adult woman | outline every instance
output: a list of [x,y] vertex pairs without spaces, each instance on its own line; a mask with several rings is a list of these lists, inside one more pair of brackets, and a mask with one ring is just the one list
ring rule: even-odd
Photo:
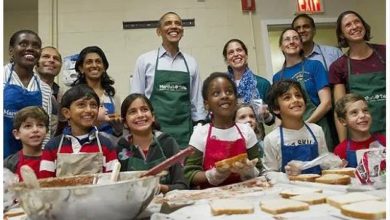
[[331,92],[329,87],[327,74],[321,62],[314,60],[308,60],[303,57],[303,47],[301,38],[298,32],[292,28],[286,28],[281,34],[279,41],[279,45],[285,57],[285,61],[282,69],[273,76],[273,82],[276,82],[282,79],[292,79],[298,81],[304,89],[308,98],[306,101],[306,110],[304,116],[304,121],[311,123],[315,123],[321,126],[325,133],[326,141],[329,151],[333,151],[334,144],[330,129],[326,115],[331,108]]
[[[40,55],[41,45],[41,39],[36,33],[30,30],[21,30],[16,32],[11,36],[9,46],[10,63],[4,66],[3,90],[4,116],[3,115],[4,123],[3,135],[4,141],[3,145],[4,153],[4,158],[11,154],[15,153],[21,149],[21,143],[14,138],[12,134],[13,124],[13,119],[17,111],[28,106],[42,106],[46,112],[50,115],[52,106],[51,99],[52,94],[49,86],[41,81],[38,75],[33,72],[34,66],[36,65]],[[45,144],[50,136],[50,132],[49,131],[44,141]]]
[[[251,103],[255,99],[260,99],[265,100],[266,95],[270,89],[271,86],[268,80],[253,73],[248,66],[247,59],[248,61],[248,51],[246,46],[241,40],[237,39],[231,39],[224,45],[223,52],[223,56],[228,66],[228,72],[227,72],[230,77],[236,84],[238,92],[238,102],[243,103]],[[274,116],[267,111],[269,110],[265,110],[262,114],[261,117],[267,125],[273,124],[275,120]],[[262,139],[264,138],[264,126],[261,122],[259,125]]]
[[[342,97],[347,93],[356,93],[365,97],[368,102],[369,109],[373,119],[371,132],[377,132],[385,134],[386,123],[382,120],[387,117],[385,115],[386,90],[385,86],[386,76],[386,49],[385,45],[369,44],[371,28],[359,14],[353,11],[345,11],[339,15],[337,22],[336,33],[339,46],[345,48],[349,47],[347,53],[334,62],[330,67],[329,78],[331,84],[334,85],[334,100],[336,101]],[[347,134],[346,128],[337,122],[337,128],[340,142],[344,140]]]
[[113,86],[114,82],[108,75],[106,72],[109,66],[108,61],[102,49],[96,46],[89,46],[80,51],[78,59],[75,64],[75,69],[78,73],[78,79],[74,83],[74,85],[82,84],[86,84],[93,89],[100,99],[100,106],[97,121],[98,130],[119,137],[122,133],[123,128],[120,117],[116,117],[114,112],[120,112],[120,100],[115,94],[115,90]]

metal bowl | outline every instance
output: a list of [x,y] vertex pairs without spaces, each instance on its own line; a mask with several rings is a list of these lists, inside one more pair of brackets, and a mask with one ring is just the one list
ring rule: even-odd
[[[110,173],[58,178],[51,178],[40,180],[40,188],[34,189],[27,188],[22,182],[16,185],[12,188],[29,218],[33,220],[38,219],[54,219],[58,220],[65,219],[103,219],[101,220],[133,219],[145,209],[158,191],[159,180],[160,176],[138,177],[145,171],[129,171],[119,173],[119,180],[116,182],[109,182]],[[93,184],[97,177],[99,183]]]

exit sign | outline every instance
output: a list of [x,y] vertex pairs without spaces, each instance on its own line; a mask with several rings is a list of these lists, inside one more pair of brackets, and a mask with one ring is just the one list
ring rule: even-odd
[[324,12],[323,7],[322,0],[297,0],[297,14],[303,13],[310,14],[320,13]]

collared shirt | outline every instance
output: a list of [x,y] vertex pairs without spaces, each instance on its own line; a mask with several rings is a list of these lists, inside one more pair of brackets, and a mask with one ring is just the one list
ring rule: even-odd
[[[321,62],[324,66],[327,72],[329,72],[330,65],[336,60],[343,55],[343,53],[339,48],[325,45],[321,45],[314,43],[314,46],[312,51],[307,57],[307,59],[313,60],[317,60]],[[325,67],[325,62],[326,60],[326,65]]]
[[[206,113],[203,106],[203,99],[201,94],[202,86],[202,80],[201,82],[198,66],[196,60],[191,56],[180,51],[173,57],[161,46],[159,51],[158,60],[159,58],[158,67],[159,70],[171,70],[187,72],[187,69],[184,60],[186,60],[190,74],[190,94],[192,118],[193,121],[204,120],[206,117]],[[146,97],[150,98],[153,88],[157,54],[158,50],[153,50],[142,55],[137,59],[131,82],[131,93],[138,93],[145,94]]]

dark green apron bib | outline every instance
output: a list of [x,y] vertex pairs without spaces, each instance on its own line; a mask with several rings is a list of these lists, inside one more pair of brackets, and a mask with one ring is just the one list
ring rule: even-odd
[[[309,118],[316,109],[317,107],[311,100],[306,88],[305,84],[304,73],[304,59],[301,63],[301,69],[302,77],[297,77],[295,80],[300,83],[300,84],[304,91],[306,98],[307,96],[306,103],[306,109],[304,114],[303,117],[305,121]],[[334,146],[335,146],[334,139],[332,136],[332,133],[331,128],[328,122],[326,115],[325,116],[315,123],[316,124],[320,126],[323,130],[324,133],[327,146],[329,152],[333,152]]]
[[385,69],[386,69],[384,60],[374,48],[372,48],[380,61],[384,66],[383,71],[373,72],[366,73],[357,75],[358,74],[353,74],[352,69],[351,62],[349,56],[347,60],[348,70],[348,80],[349,92],[359,94],[365,97],[368,103],[369,110],[372,118],[371,133],[380,133],[384,135],[386,134],[386,74]]
[[154,85],[150,99],[154,107],[155,112],[162,131],[173,136],[178,143],[181,149],[187,148],[189,142],[190,136],[192,133],[191,106],[190,97],[190,75],[187,63],[183,56],[183,58],[188,72],[167,70],[158,70],[159,51],[158,49],[155,68]]
[[[128,158],[127,161],[127,166],[126,170],[148,170],[161,163],[167,159],[164,153],[160,144],[154,136],[153,139],[156,144],[157,145],[153,151],[150,151],[153,149],[149,147],[149,151],[147,155],[152,154],[154,155],[149,155],[157,159],[147,162],[145,158],[145,160],[139,158],[133,157]],[[170,184],[170,178],[169,172],[166,176],[162,176],[160,179],[160,183],[165,184]],[[133,146],[135,150],[139,150],[141,154],[143,154],[142,149],[140,149],[135,146]]]

